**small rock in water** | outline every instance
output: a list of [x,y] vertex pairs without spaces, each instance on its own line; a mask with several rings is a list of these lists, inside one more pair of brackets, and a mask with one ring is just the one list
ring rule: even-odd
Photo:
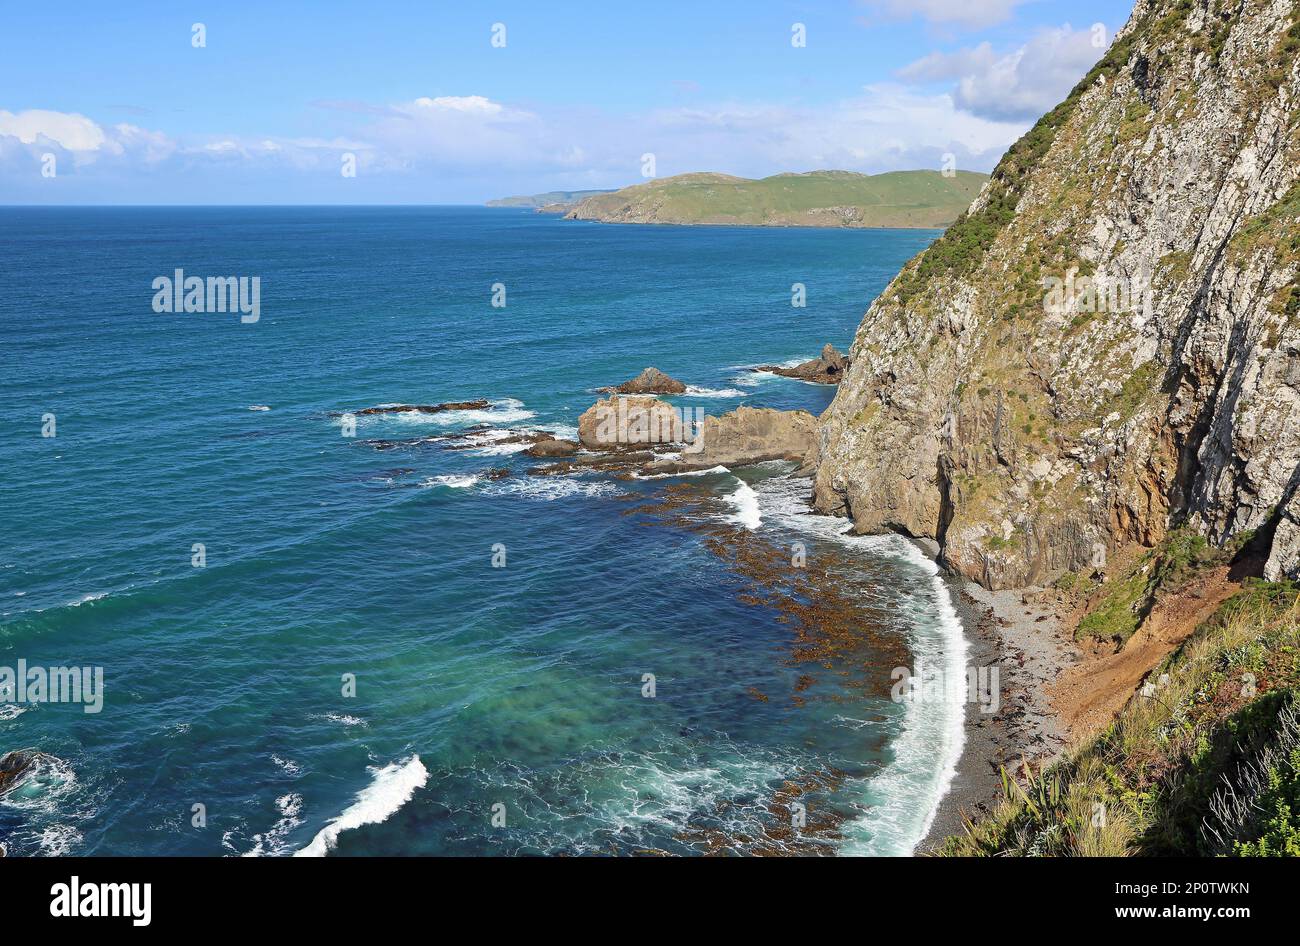
[[33,750],[15,750],[0,756],[0,794],[5,791],[21,778],[36,761],[40,754]]
[[647,367],[635,378],[623,383],[612,389],[613,393],[628,394],[681,394],[686,392],[686,385],[653,367]]
[[[432,414],[458,410],[483,410],[492,406],[486,398],[468,401],[458,402],[449,402],[431,405],[423,405],[401,404],[372,407],[351,412],[356,416],[366,416],[393,413],[419,413]],[[334,412],[334,416],[339,416],[339,412]]]
[[767,365],[752,369],[756,371],[763,371],[801,380],[827,384],[838,384],[850,364],[849,360],[828,343],[823,348],[819,357],[793,367],[787,367]]

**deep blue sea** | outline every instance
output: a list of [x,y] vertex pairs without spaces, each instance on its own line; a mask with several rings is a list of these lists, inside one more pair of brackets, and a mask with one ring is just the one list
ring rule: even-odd
[[[814,772],[838,773],[818,798],[840,828],[813,853],[908,854],[924,834],[960,746],[960,720],[837,686],[835,666],[801,700],[789,629],[772,610],[738,595],[735,575],[691,531],[649,524],[629,510],[672,483],[592,474],[536,478],[506,432],[542,428],[570,435],[596,391],[654,365],[693,387],[675,403],[718,413],[742,404],[821,412],[834,390],[747,369],[812,357],[829,340],[845,351],[868,303],[938,232],[625,226],[570,222],[524,210],[461,208],[0,208],[0,386],[5,418],[0,460],[0,666],[102,666],[104,708],[33,702],[0,704],[0,751],[37,748],[42,764],[0,799],[0,842],[13,854],[105,855],[678,853],[745,852],[768,830],[774,792]],[[952,653],[955,618],[935,568],[900,539],[840,537],[846,523],[806,514],[807,484],[778,464],[693,478],[741,532],[848,561],[880,620],[872,632],[917,654]],[[260,320],[248,325],[230,313],[155,313],[153,281],[179,269],[190,275],[260,277]],[[350,439],[336,414],[391,403],[430,403],[489,398],[487,409],[361,417]],[[363,440],[439,438],[475,427],[471,450],[442,450],[436,440],[380,451]],[[856,672],[887,673],[867,642],[852,656]],[[806,285],[807,307],[790,306],[794,282]],[[506,306],[490,305],[496,283],[505,286]]]

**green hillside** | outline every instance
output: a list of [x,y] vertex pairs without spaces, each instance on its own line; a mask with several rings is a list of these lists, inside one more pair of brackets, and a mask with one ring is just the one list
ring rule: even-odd
[[787,173],[755,180],[714,173],[695,173],[661,179],[586,198],[568,213],[566,218],[606,222],[713,225],[849,227],[946,227],[965,211],[987,179],[985,174],[958,171],[952,178],[935,171],[906,171],[869,175],[841,171],[819,171],[799,174]]
[[559,205],[573,205],[589,196],[612,193],[608,190],[584,190],[580,191],[556,191],[533,195],[514,196],[487,201],[486,206],[493,207],[519,207],[539,209]]

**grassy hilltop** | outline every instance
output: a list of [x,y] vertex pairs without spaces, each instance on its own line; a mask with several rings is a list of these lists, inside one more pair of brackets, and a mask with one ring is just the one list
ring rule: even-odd
[[755,180],[714,173],[693,173],[655,180],[583,199],[567,214],[567,218],[602,222],[707,225],[932,228],[947,227],[965,211],[989,176],[960,170],[952,178],[935,171],[906,171],[867,175],[844,171],[818,171],[798,174],[786,173]]

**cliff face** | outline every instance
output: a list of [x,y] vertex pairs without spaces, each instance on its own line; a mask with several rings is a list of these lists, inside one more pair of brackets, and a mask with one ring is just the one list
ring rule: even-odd
[[1091,572],[1125,546],[1156,544],[1173,525],[1186,524],[1218,543],[1253,530],[1267,546],[1269,579],[1300,573],[1300,290],[1294,287],[1300,254],[1300,0],[1140,0],[1104,58],[1065,101],[1010,150],[965,216],[900,274],[865,315],[851,351],[851,365],[820,425],[816,504],[821,511],[851,515],[859,531],[898,530],[939,540],[946,563],[993,589],[1047,583],[1068,572]]

